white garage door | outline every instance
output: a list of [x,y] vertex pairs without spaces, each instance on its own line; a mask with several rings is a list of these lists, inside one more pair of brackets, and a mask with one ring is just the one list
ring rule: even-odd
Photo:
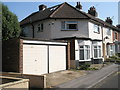
[[47,46],[45,45],[25,45],[24,43],[23,48],[23,74],[37,74],[38,75],[48,73],[48,59]]
[[50,74],[52,72],[63,70],[66,70],[66,47],[64,46],[49,46],[49,70]]

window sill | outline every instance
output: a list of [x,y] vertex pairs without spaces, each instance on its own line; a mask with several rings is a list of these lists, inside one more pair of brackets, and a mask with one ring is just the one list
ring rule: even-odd
[[102,57],[97,57],[99,58],[92,58],[95,59],[102,59]]
[[78,31],[78,29],[63,29],[60,31]]
[[99,34],[101,33],[99,32],[95,32],[94,30],[94,33]]
[[44,32],[42,31],[36,31],[39,33],[40,32]]
[[86,59],[84,60],[78,60],[81,61],[91,61],[91,59]]

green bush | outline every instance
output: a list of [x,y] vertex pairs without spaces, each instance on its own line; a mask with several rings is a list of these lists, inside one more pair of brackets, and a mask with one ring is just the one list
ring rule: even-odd
[[98,70],[98,68],[94,68],[96,67],[92,68],[88,68],[87,70]]
[[114,62],[112,61],[119,63],[120,63],[120,58],[117,54],[112,56],[111,57],[106,59],[106,61],[112,62],[110,61]]
[[90,66],[90,64],[84,64],[78,67],[77,66],[77,70],[87,70]]
[[117,58],[118,60],[118,56],[114,55],[109,58],[116,60]]
[[120,53],[117,53],[116,56],[120,57]]

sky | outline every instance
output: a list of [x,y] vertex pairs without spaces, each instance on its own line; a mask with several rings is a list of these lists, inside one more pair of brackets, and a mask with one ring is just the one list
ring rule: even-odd
[[[18,20],[20,21],[22,20],[29,15],[34,12],[38,11],[38,6],[42,4],[45,4],[49,9],[49,7],[63,3],[64,2],[3,2],[4,4],[8,6],[9,10],[11,11],[18,16]],[[83,9],[82,10],[86,12],[88,12],[88,10],[91,6],[95,6],[96,9],[98,13],[98,18],[103,19],[101,20],[105,20],[106,18],[107,17],[111,17],[113,21],[113,25],[117,25],[118,23],[118,2],[81,2],[81,4],[83,7]],[[75,6],[76,6],[76,2],[68,2],[70,5]]]

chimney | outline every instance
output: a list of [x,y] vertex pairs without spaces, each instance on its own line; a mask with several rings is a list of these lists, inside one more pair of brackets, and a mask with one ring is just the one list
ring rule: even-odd
[[39,5],[39,11],[42,11],[46,9],[48,7],[46,5],[42,4],[43,5]]
[[116,28],[117,26],[120,30],[120,24],[116,25]]
[[91,16],[97,17],[98,15],[98,14],[94,6],[90,7],[90,9],[88,10],[88,14],[93,15]]
[[80,10],[82,9],[82,4],[81,6],[80,2],[77,2],[76,8]]
[[111,18],[110,17],[106,17],[108,18],[104,21],[112,25],[113,22]]

